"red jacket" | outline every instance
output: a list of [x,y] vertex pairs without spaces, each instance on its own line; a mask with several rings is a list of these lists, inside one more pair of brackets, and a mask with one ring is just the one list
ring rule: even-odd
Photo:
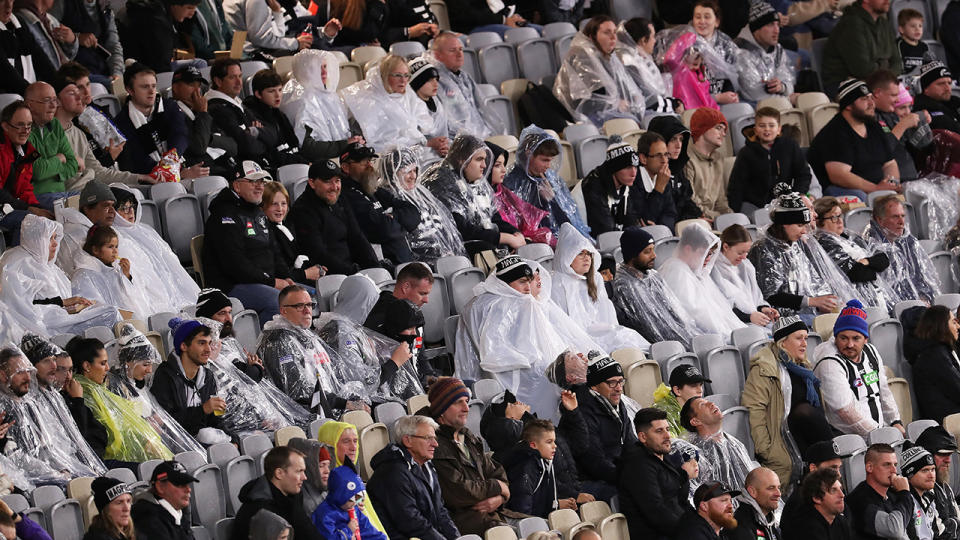
[[4,135],[0,133],[0,204],[10,204],[18,209],[25,209],[29,206],[40,206],[34,193],[32,184],[33,168],[33,160],[30,156],[37,153],[28,141],[24,147],[25,155],[16,165],[15,178],[11,178],[11,168],[14,164],[15,154],[11,144]]

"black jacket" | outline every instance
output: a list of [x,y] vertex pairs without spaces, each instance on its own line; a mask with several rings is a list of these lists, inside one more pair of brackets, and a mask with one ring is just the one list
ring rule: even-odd
[[73,60],[87,67],[92,73],[107,76],[113,75],[109,60],[109,54],[104,52],[115,47],[118,43],[110,40],[109,24],[112,17],[112,9],[109,4],[97,4],[95,16],[91,16],[87,11],[83,0],[68,0],[63,2],[63,13],[59,20],[76,34],[85,33],[92,33],[98,40],[97,46],[91,47],[79,46],[76,56]]
[[795,511],[788,513],[784,511],[780,526],[784,540],[848,540],[853,538],[849,521],[843,514],[836,517],[832,523],[828,523],[824,517],[808,502],[802,502],[798,499]]
[[659,458],[639,442],[635,442],[625,449],[617,471],[620,508],[627,520],[631,538],[659,539],[676,538],[687,540],[693,536],[675,536],[682,519],[689,523],[691,519],[683,514],[694,511],[688,502],[689,492],[689,479],[686,472]]
[[175,148],[180,156],[184,155],[188,147],[188,133],[184,115],[174,100],[158,96],[152,119],[138,129],[134,127],[129,115],[127,102],[113,120],[117,128],[127,139],[123,150],[118,156],[116,161],[121,170],[144,174],[150,173],[158,162],[149,156],[153,151],[162,154],[154,143],[155,139],[166,141],[166,151]]
[[570,413],[561,416],[558,431],[570,442],[581,480],[602,481],[615,486],[618,481],[617,462],[625,448],[632,446],[637,440],[636,433],[623,402],[619,403],[619,418],[614,418],[605,405],[584,385],[576,390],[579,407]]
[[896,532],[902,535],[904,531],[909,538],[913,540],[917,538],[913,517],[914,507],[913,497],[909,490],[896,492],[889,489],[885,499],[864,480],[845,498],[845,512],[851,516],[852,522],[852,537],[861,540],[878,540],[891,537],[894,531],[888,531],[878,530],[878,525],[885,525],[892,521],[878,518],[878,513],[888,514],[891,518],[898,516],[903,520]]
[[[23,76],[22,56],[29,56],[35,73],[37,81],[53,81],[56,70],[46,55],[35,41],[29,29],[23,22],[17,19],[21,25],[19,29],[14,30],[11,23],[8,29],[0,30],[0,75],[0,92],[23,95],[29,83]],[[18,17],[13,13],[11,20]]]
[[[664,115],[652,118],[648,129],[661,135],[667,143],[676,135],[682,134],[683,142],[680,154],[677,159],[669,161],[669,167],[673,176],[670,182],[670,190],[673,197],[677,221],[702,217],[703,212],[692,199],[693,189],[684,171],[686,163],[689,159],[687,148],[690,138],[689,129],[684,126],[678,118],[672,115]],[[662,5],[674,5],[670,1]]]
[[[672,230],[676,220],[676,210],[668,182],[663,193],[653,190],[647,194],[642,184],[642,171],[638,167],[636,179],[631,187],[624,186],[618,194],[613,176],[604,165],[600,165],[588,174],[581,183],[587,214],[587,221],[592,236],[597,237],[602,233],[617,230],[622,230],[635,225],[643,225],[641,219],[664,225]],[[617,201],[611,208],[611,198]],[[622,197],[626,197],[626,202],[622,202]]]
[[[202,427],[218,427],[220,423],[219,418],[212,413],[204,414],[202,404],[217,393],[216,379],[212,372],[206,367],[201,367],[195,379],[191,381],[186,379],[179,365],[180,359],[172,353],[169,358],[158,366],[153,376],[153,381],[150,390],[160,405],[182,426],[192,435],[196,435]],[[189,406],[188,393],[198,395],[200,405]]]
[[741,501],[733,515],[737,521],[737,527],[733,529],[724,529],[721,533],[721,537],[727,540],[756,540],[762,538],[768,540],[782,540],[782,536],[780,527],[776,526],[771,527],[764,521],[760,517],[756,508],[752,505]]
[[236,284],[255,283],[273,286],[275,278],[275,262],[271,236],[266,217],[258,205],[243,200],[231,189],[223,189],[210,204],[210,214],[203,229],[205,237],[202,255],[205,276],[208,286],[218,288],[228,293]]
[[195,540],[191,527],[190,508],[184,509],[180,524],[176,524],[172,515],[163,507],[159,503],[152,493],[151,493],[144,496],[133,505],[131,511],[131,517],[134,524],[137,538],[144,540]]
[[257,128],[257,138],[265,148],[265,156],[270,166],[274,168],[289,164],[309,163],[309,161],[301,156],[299,150],[299,141],[289,120],[278,108],[272,108],[266,105],[255,96],[249,96],[242,101],[248,118],[261,122],[261,127]]
[[[183,116],[188,135],[187,148],[183,155],[185,161],[184,166],[189,167],[199,163],[204,163],[211,168],[211,175],[219,175],[229,179],[236,169],[236,160],[238,153],[238,147],[236,141],[224,135],[220,130],[215,128],[213,119],[209,112],[199,112],[190,110],[194,116],[192,120],[185,112]],[[207,152],[208,147],[224,150],[225,154],[215,160]]]
[[437,23],[436,19],[425,0],[387,0],[388,14],[385,26],[381,34],[380,41],[382,45],[387,48],[394,42],[405,41],[418,41],[427,48],[431,37],[426,34],[413,38],[407,35],[408,28],[420,23]]
[[223,98],[208,96],[208,110],[213,120],[213,127],[237,143],[239,160],[253,160],[263,164],[270,155],[267,146],[250,130],[252,119],[244,108]]
[[109,441],[106,428],[96,419],[91,411],[85,404],[82,396],[75,398],[63,391],[61,393],[66,404],[81,434],[91,447],[98,457],[104,458],[105,451]]
[[358,182],[345,175],[342,179],[342,189],[341,196],[350,207],[362,232],[369,242],[382,245],[384,257],[397,264],[411,261],[413,257],[405,234],[415,232],[420,223],[420,213],[416,206],[396,196],[385,188],[378,188],[372,196],[366,194]]
[[322,537],[303,508],[302,499],[302,494],[286,496],[263,476],[261,476],[250,481],[240,489],[239,498],[242,505],[236,513],[233,525],[231,540],[247,540],[249,536],[249,527],[251,519],[260,509],[265,509],[283,518],[291,525],[294,534],[292,536],[298,540],[322,540]]
[[373,249],[361,229],[349,206],[340,200],[331,205],[319,198],[313,190],[308,187],[294,203],[289,218],[293,225],[295,236],[300,239],[304,254],[317,263],[327,267],[329,274],[352,274],[361,269],[379,266],[379,262]]
[[565,484],[559,470],[562,465],[555,458],[549,469],[538,450],[531,448],[527,442],[521,440],[507,452],[502,462],[507,473],[512,494],[506,506],[510,509],[525,514],[546,518],[550,512],[557,509],[553,502],[568,498],[576,498],[579,492],[576,486]]
[[[719,540],[720,536],[716,534],[712,526],[702,517],[695,511],[691,509],[687,513],[683,515],[674,535],[671,537],[677,540]],[[631,528],[631,538],[635,537]]]
[[960,99],[955,96],[951,96],[949,101],[945,103],[934,99],[922,94],[916,96],[913,108],[914,111],[926,110],[931,116],[930,128],[935,129],[944,129],[960,133]]
[[118,25],[125,58],[135,58],[158,73],[171,71],[171,63],[174,53],[174,49],[184,47],[185,43],[175,26],[175,22],[169,14],[165,2],[158,0],[131,0],[126,3],[126,16]]
[[730,175],[727,191],[728,202],[733,211],[740,212],[743,203],[748,202],[759,208],[763,208],[768,203],[775,198],[773,191],[774,186],[779,183],[790,185],[795,192],[806,193],[810,189],[811,173],[800,147],[792,140],[782,137],[777,137],[769,151],[755,139],[748,139],[745,146],[738,153]]
[[117,536],[114,536],[107,532],[103,530],[95,530],[91,528],[84,535],[82,540],[128,540],[125,536],[121,535]]
[[[461,536],[444,505],[437,473],[430,461],[421,466],[414,462],[409,452],[397,444],[390,444],[372,457],[371,464],[374,472],[366,486],[379,517],[390,538],[402,540],[415,537],[424,540],[453,540]],[[424,469],[429,469],[429,476]]]
[[904,331],[904,354],[912,366],[912,383],[916,392],[919,418],[942,422],[944,417],[960,411],[960,370],[956,353],[946,344],[918,338]]
[[[282,231],[278,225],[268,220],[271,237],[271,244],[274,254],[274,265],[276,277],[282,279],[292,279],[297,282],[314,286],[307,281],[304,270],[315,264],[307,260],[299,268],[295,267],[296,260],[302,252],[295,236],[292,240]],[[293,231],[288,227],[287,229],[292,235]]]
[[387,25],[388,9],[386,2],[378,1],[376,2],[366,2],[366,7],[360,28],[355,29],[349,28],[344,25],[333,42],[334,47],[349,46],[358,46],[372,43],[380,37]]

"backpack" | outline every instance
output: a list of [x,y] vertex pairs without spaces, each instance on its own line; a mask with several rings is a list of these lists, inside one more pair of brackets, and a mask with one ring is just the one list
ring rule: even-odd
[[527,88],[519,99],[518,108],[521,124],[525,126],[533,124],[545,129],[550,129],[560,133],[569,124],[574,123],[573,117],[552,93],[551,89],[545,86],[529,82]]

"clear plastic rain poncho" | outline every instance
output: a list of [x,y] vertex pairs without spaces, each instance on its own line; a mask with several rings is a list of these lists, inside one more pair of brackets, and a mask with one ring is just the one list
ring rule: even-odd
[[482,177],[473,182],[466,181],[464,170],[476,154],[484,153],[488,169],[492,165],[492,153],[481,138],[466,134],[460,134],[452,141],[448,154],[444,160],[429,167],[422,175],[422,184],[442,203],[447,207],[453,216],[459,216],[461,221],[472,228],[489,229],[496,228],[492,220],[496,211],[492,187]]
[[433,126],[433,120],[424,102],[408,87],[401,93],[388,92],[381,77],[378,65],[368,71],[364,81],[360,81],[342,90],[341,95],[346,106],[361,128],[366,144],[380,152],[384,152],[393,147],[411,147],[426,144],[427,140],[424,133]]
[[[817,229],[814,233],[814,237],[825,252],[839,269],[846,275],[861,259],[868,258],[876,253],[864,238],[858,234],[851,231],[844,231],[842,235],[837,235],[822,229]],[[873,281],[850,283],[856,292],[856,297],[865,306],[881,307],[892,313],[895,302],[896,294],[881,272]]]
[[[420,222],[416,230],[406,236],[415,260],[432,264],[440,257],[465,254],[462,239],[450,210],[436,198],[424,184],[418,174],[419,167],[416,153],[409,149],[399,148],[380,156],[379,165],[380,178],[388,184],[394,195],[416,206],[420,214]],[[412,185],[407,181],[407,177],[412,175],[413,180]]]
[[739,49],[731,38],[718,29],[714,33],[709,39],[697,34],[694,28],[689,24],[659,31],[656,38],[655,54],[659,64],[664,65],[664,56],[675,40],[688,33],[692,33],[696,35],[694,47],[703,57],[706,66],[707,76],[711,86],[710,93],[715,94],[723,91],[724,81],[729,81],[735,91],[739,91],[737,64]]
[[628,326],[635,329],[650,343],[670,340],[682,342],[686,350],[691,350],[692,337],[706,333],[698,328],[695,321],[668,286],[659,272],[651,269],[643,273],[624,263],[619,263],[613,283],[614,295],[614,302],[624,323]]
[[105,382],[109,391],[139,405],[139,414],[159,434],[164,445],[175,453],[195,451],[205,454],[203,446],[192,437],[156,400],[149,390],[147,377],[142,375],[139,380],[135,378],[135,373],[145,374],[147,366],[155,367],[161,363],[162,359],[159,353],[145,336],[131,324],[127,323],[121,327],[119,341],[118,364],[112,368]]
[[875,251],[883,251],[889,258],[890,266],[880,274],[890,285],[896,297],[894,303],[907,300],[921,300],[932,305],[935,299],[940,293],[940,282],[938,272],[918,240],[910,232],[908,223],[899,239],[891,232],[882,228],[876,220],[871,220],[863,234],[871,243],[871,248]]
[[553,93],[577,121],[590,121],[600,128],[606,120],[616,118],[632,118],[639,121],[643,119],[646,103],[644,95],[637,86],[616,54],[603,55],[591,38],[580,32],[573,37],[567,56],[563,60],[554,82]]
[[468,133],[483,138],[496,134],[505,134],[505,121],[489,111],[480,108],[479,103],[476,83],[465,70],[454,73],[433,57],[432,51],[429,51],[423,56],[434,65],[439,75],[439,88],[437,96],[442,103],[447,113],[449,136],[453,138],[462,133]]
[[7,433],[7,442],[2,452],[35,484],[55,484],[63,486],[72,478],[84,476],[100,476],[106,472],[106,468],[80,434],[61,396],[62,410],[66,411],[66,419],[51,405],[52,401],[38,390],[35,378],[36,370],[19,349],[11,344],[3,346],[3,354],[11,356],[5,369],[9,382],[18,375],[30,374],[29,391],[23,396],[16,396],[8,383],[0,388],[0,410],[6,413],[3,422],[15,421]]
[[[550,211],[549,226],[552,233],[557,236],[562,223],[569,222],[583,235],[589,238],[590,229],[578,211],[577,205],[564,181],[559,177],[559,168],[562,161],[562,148],[556,138],[537,126],[532,124],[522,130],[515,163],[504,179],[504,185],[525,201],[541,209]],[[555,141],[561,153],[554,157],[551,164],[542,177],[536,177],[531,174],[529,168],[530,162],[537,149],[548,140]]]
[[[131,262],[133,279],[150,284],[145,288],[153,313],[166,311],[176,312],[195,303],[200,290],[196,282],[186,271],[169,245],[154,228],[141,222],[142,208],[138,200],[136,211],[135,223],[129,223],[118,214],[114,220],[113,227],[121,238],[120,247],[120,256],[128,258]],[[132,193],[131,188],[116,184],[111,187],[127,190]]]
[[723,335],[728,340],[734,330],[747,326],[734,314],[731,304],[712,279],[711,272],[718,257],[722,257],[719,238],[700,223],[693,223],[684,229],[673,255],[661,267],[663,278],[679,300],[682,305],[691,307],[690,311],[697,325],[707,333]]
[[923,178],[903,183],[905,195],[915,194],[927,199],[927,238],[936,239],[943,239],[947,233],[957,222],[960,215],[960,201],[957,196],[960,191],[960,179],[940,174],[930,174]]
[[73,295],[83,297],[101,304],[132,312],[134,319],[147,320],[152,312],[136,268],[131,267],[131,274],[135,280],[128,279],[123,273],[118,260],[109,266],[92,255],[82,251],[77,253],[74,266],[75,270],[71,280]]
[[[302,146],[307,136],[319,141],[336,141],[348,139],[351,135],[347,111],[337,91],[340,75],[340,61],[332,52],[306,49],[294,55],[292,69],[293,77],[283,86],[281,110],[290,120]],[[325,71],[327,81],[325,85],[322,75]]]
[[759,306],[768,305],[763,296],[756,278],[756,271],[752,263],[747,258],[736,266],[721,252],[716,257],[716,261],[710,273],[714,282],[730,303],[737,309],[746,314],[750,314],[756,311]]
[[474,288],[475,298],[469,302],[462,313],[457,333],[456,377],[474,380],[481,378],[482,372],[490,373],[520,400],[528,404],[539,417],[555,419],[558,414],[559,388],[548,380],[546,370],[563,351],[578,351],[603,350],[581,327],[551,301],[551,275],[536,262],[524,261],[534,271],[542,284],[538,296],[522,293],[512,288],[492,272],[488,278]]
[[[554,259],[553,281],[551,295],[553,302],[569,315],[572,320],[580,323],[586,332],[606,350],[611,351],[623,348],[638,348],[647,350],[650,344],[636,331],[619,324],[613,303],[607,296],[603,279],[598,270],[601,258],[598,250],[569,223],[565,223],[561,228]],[[593,262],[593,276],[578,275],[570,265],[583,250],[590,251]],[[596,288],[597,300],[589,298],[586,279],[592,279]]]
[[760,466],[749,453],[743,443],[731,435],[721,431],[705,438],[694,432],[690,434],[684,439],[673,439],[671,445],[671,453],[682,452],[686,455],[692,454],[691,449],[699,454],[698,464],[699,472],[697,478],[690,479],[690,497],[700,485],[710,482],[720,482],[728,486],[744,486],[746,478],[750,471]]
[[104,305],[93,305],[73,314],[57,304],[34,304],[35,301],[58,297],[62,300],[72,297],[71,285],[67,276],[55,263],[57,254],[49,258],[51,240],[55,238],[58,253],[62,245],[63,229],[59,223],[35,215],[27,215],[21,225],[21,244],[4,252],[0,259],[0,297],[10,310],[10,315],[24,324],[24,328],[40,335],[53,335],[61,333],[82,334],[84,329],[94,326],[104,326],[111,327],[122,318],[116,308]]
[[756,102],[771,96],[766,90],[765,81],[776,79],[782,83],[783,87],[782,95],[789,96],[793,93],[796,76],[791,60],[782,46],[777,43],[769,52],[763,49],[757,42],[752,32],[746,27],[740,34],[741,49],[737,55],[737,61],[738,81],[742,94],[746,100]]
[[672,93],[672,78],[670,74],[661,72],[654,59],[641,48],[626,30],[624,21],[617,26],[617,45],[614,52],[644,96],[645,101],[649,102],[651,97],[670,97]]

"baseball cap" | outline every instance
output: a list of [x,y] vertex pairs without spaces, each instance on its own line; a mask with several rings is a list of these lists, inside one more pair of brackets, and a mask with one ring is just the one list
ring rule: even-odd
[[742,491],[730,489],[720,482],[707,482],[698,487],[693,496],[694,507],[699,507],[699,503],[728,494],[735,497],[741,494]]
[[273,181],[272,176],[261,167],[257,162],[250,160],[245,160],[241,162],[238,172],[238,178],[244,178],[250,180],[258,180],[262,179],[268,181]]
[[348,161],[360,161],[364,159],[370,159],[378,157],[373,148],[368,147],[358,142],[354,142],[349,145],[345,151],[341,154],[340,159],[341,163]]
[[818,464],[835,459],[841,459],[842,457],[839,453],[837,444],[831,440],[817,442],[810,445],[807,449],[804,455],[804,462],[808,464]]
[[187,473],[186,469],[181,463],[174,461],[165,461],[156,466],[151,476],[150,482],[153,483],[164,480],[178,486],[182,486],[189,483],[198,482],[196,478]]
[[175,71],[172,78],[173,83],[179,82],[186,83],[200,82],[205,85],[209,85],[210,84],[203,76],[199,69],[193,66],[183,66]]
[[311,164],[308,170],[308,178],[313,179],[319,179],[325,181],[342,175],[340,168],[331,160],[324,160],[322,161],[317,161]]
[[694,384],[712,381],[704,376],[696,366],[686,365],[682,365],[675,368],[671,373],[669,379],[669,383],[671,387],[675,386],[680,387],[690,384]]
[[110,188],[98,180],[92,180],[85,185],[81,191],[80,196],[80,206],[83,207],[95,205],[101,202],[106,201],[115,202],[116,198]]

